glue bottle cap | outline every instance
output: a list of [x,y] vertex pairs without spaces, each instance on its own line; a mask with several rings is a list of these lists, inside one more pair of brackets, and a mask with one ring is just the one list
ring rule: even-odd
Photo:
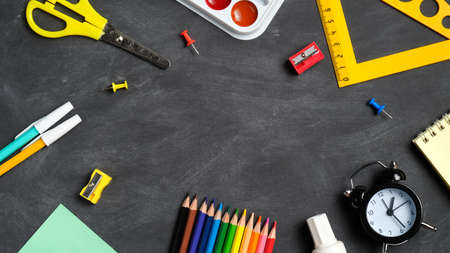
[[37,121],[34,125],[38,132],[42,134],[46,131],[53,125],[61,119],[74,108],[72,104],[70,102],[66,102],[66,103],[56,109],[44,117]]
[[70,118],[54,128],[48,131],[41,135],[41,138],[47,146],[49,146],[66,134],[76,126],[82,121],[79,115],[75,115]]
[[321,248],[327,247],[338,242],[334,234],[326,214],[324,213],[312,217],[307,220],[307,224],[311,233],[316,249]]

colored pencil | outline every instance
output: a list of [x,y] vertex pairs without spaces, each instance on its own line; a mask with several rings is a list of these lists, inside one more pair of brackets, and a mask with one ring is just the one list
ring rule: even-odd
[[258,245],[256,251],[254,252],[259,253],[263,253],[265,248],[265,245],[267,240],[268,234],[269,218],[267,218],[264,226],[262,230],[258,241]]
[[229,215],[230,208],[228,208],[228,209],[225,213],[222,219],[217,237],[213,253],[222,253],[222,251],[225,239],[229,225],[230,219],[230,213]]
[[261,229],[261,217],[260,215],[254,227],[250,242],[247,252],[250,253],[255,253],[260,235]]
[[205,252],[209,236],[210,236],[211,229],[214,217],[215,209],[215,202],[213,199],[213,201],[211,204],[209,210],[208,208],[207,216],[201,238],[200,243],[198,248],[197,253],[203,253]]
[[274,246],[276,238],[276,230],[277,222],[275,221],[271,231],[266,242],[266,244],[265,248],[264,253],[272,253],[273,251]]
[[193,201],[192,201],[189,209],[189,213],[184,232],[181,245],[180,246],[179,253],[186,253],[193,228],[197,212],[198,204],[198,200],[196,196],[195,196]]
[[188,253],[197,253],[197,251],[200,239],[201,233],[203,229],[206,217],[207,207],[207,200],[205,199],[198,212],[195,224],[191,237],[190,243],[189,244]]
[[243,235],[246,223],[246,217],[247,211],[245,208],[243,213],[244,214],[242,214],[237,227],[235,236],[233,242],[232,247],[230,253],[239,253],[239,251]]
[[172,253],[176,253],[179,251],[183,236],[184,232],[184,228],[186,227],[186,223],[188,218],[189,212],[190,199],[189,195],[188,195],[183,202],[179,212],[177,223],[172,241],[171,247],[169,252]]
[[219,229],[221,222],[222,214],[222,210],[223,206],[222,203],[220,203],[215,215],[213,221],[210,234],[208,240],[207,245],[205,251],[205,253],[212,253],[213,251]]
[[222,253],[230,253],[232,245],[235,235],[237,227],[238,219],[238,215],[239,209],[236,209],[236,210],[231,220],[229,225],[227,234],[225,240],[223,248]]
[[252,213],[246,227],[245,228],[244,233],[240,247],[239,252],[240,253],[247,253],[253,230],[254,224],[254,213]]

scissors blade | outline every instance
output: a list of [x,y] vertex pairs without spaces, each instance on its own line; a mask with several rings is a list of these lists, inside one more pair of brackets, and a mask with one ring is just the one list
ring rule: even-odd
[[170,60],[162,56],[158,53],[151,49],[145,47],[141,45],[133,39],[132,39],[115,28],[111,25],[107,24],[104,29],[104,35],[99,39],[120,48],[121,48],[130,53],[144,60],[149,62],[162,69],[168,69],[171,65]]

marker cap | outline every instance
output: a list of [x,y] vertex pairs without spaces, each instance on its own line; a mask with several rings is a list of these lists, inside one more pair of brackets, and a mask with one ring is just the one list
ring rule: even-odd
[[53,125],[61,119],[74,108],[72,104],[70,102],[66,102],[66,103],[56,109],[49,114],[35,122],[34,126],[38,131],[38,132],[42,134],[43,133],[47,130]]
[[324,213],[310,218],[306,221],[312,236],[316,249],[328,247],[332,245],[337,243],[337,240],[334,234],[326,214]]
[[66,134],[76,126],[82,121],[79,115],[75,115],[73,116],[56,127],[42,134],[40,138],[42,139],[47,146],[49,146]]

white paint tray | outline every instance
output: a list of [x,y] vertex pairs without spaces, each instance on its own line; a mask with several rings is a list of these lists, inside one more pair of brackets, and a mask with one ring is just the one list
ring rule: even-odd
[[249,40],[254,39],[261,35],[266,29],[285,0],[177,0],[177,1],[215,25],[235,38],[242,40]]

